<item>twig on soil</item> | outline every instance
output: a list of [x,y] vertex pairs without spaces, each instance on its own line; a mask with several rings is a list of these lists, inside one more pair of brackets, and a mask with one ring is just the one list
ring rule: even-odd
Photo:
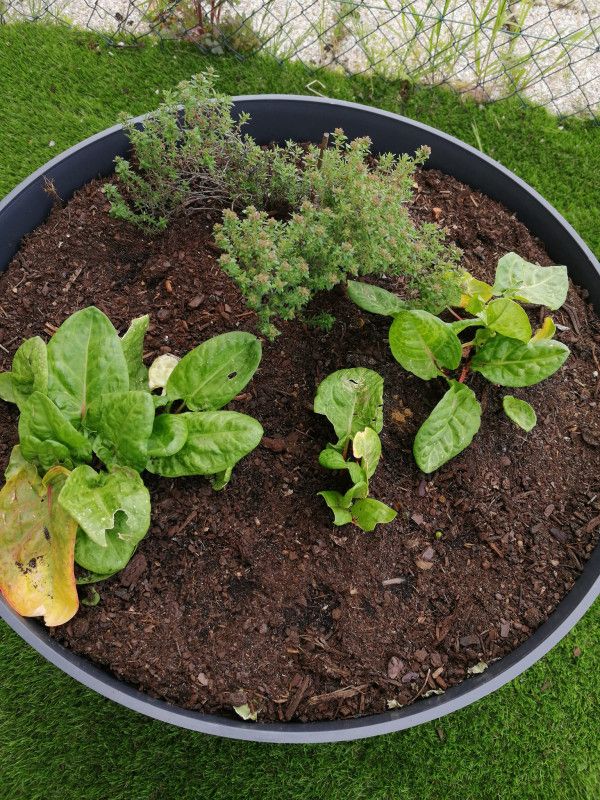
[[290,721],[297,709],[310,683],[310,679],[309,676],[305,676],[296,693],[288,705],[285,712],[285,717],[286,721]]
[[369,684],[364,684],[354,687],[348,687],[319,695],[312,696],[307,701],[309,705],[315,705],[322,702],[326,702],[331,700],[346,699],[354,696],[357,694],[361,693],[367,688]]
[[428,683],[431,672],[431,669],[429,669],[428,668],[427,675],[423,684],[420,689],[417,693],[411,700],[410,702],[414,702],[415,700],[419,698],[425,689]]

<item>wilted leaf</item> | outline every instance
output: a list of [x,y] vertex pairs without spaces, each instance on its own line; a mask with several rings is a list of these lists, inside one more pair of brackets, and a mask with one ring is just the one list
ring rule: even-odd
[[533,336],[532,341],[537,341],[545,339],[552,339],[556,332],[556,326],[552,318],[548,316],[546,316],[541,327],[536,330]]
[[472,370],[479,372],[492,382],[500,385],[512,387],[523,387],[535,384],[547,378],[559,369],[569,355],[569,348],[561,342],[545,339],[530,342],[526,344],[517,340],[498,335],[489,340],[476,354],[471,363]]
[[187,407],[192,411],[214,411],[223,407],[245,388],[257,369],[261,359],[261,343],[253,334],[235,331],[216,336],[204,342],[186,355],[177,365],[169,377],[166,388],[169,401],[183,399]]
[[171,354],[164,354],[157,357],[153,362],[149,369],[148,377],[149,385],[149,389],[152,391],[159,388],[164,390],[171,374],[181,359]]
[[540,267],[526,261],[515,253],[508,253],[499,260],[493,289],[494,295],[502,295],[533,304],[542,305],[554,310],[558,309],[565,302],[568,290],[568,275],[566,266],[558,266]]
[[468,446],[479,429],[481,416],[481,407],[473,391],[463,384],[453,381],[450,387],[418,431],[413,446],[413,453],[418,466],[425,473],[433,472]]
[[244,704],[242,705],[233,707],[234,711],[243,719],[246,720],[257,721],[258,711],[252,711],[248,704]]
[[426,381],[442,374],[442,367],[456,369],[461,361],[462,345],[452,327],[426,311],[414,311],[402,311],[395,318],[389,330],[389,343],[393,355],[403,368]]
[[512,396],[508,395],[503,398],[503,408],[508,417],[520,427],[527,432],[531,431],[537,423],[537,419],[536,412],[530,404]]
[[45,484],[40,480],[34,467],[28,465],[12,475],[0,493],[0,590],[15,611],[24,616],[43,616],[48,626],[61,625],[73,617],[79,607],[73,567],[73,554],[77,525],[56,501],[65,479],[65,471],[59,468],[46,475]]
[[390,699],[386,701],[387,708],[390,710],[403,707],[404,706],[395,699]]
[[475,675],[483,673],[488,667],[488,664],[482,661],[481,661],[476,664],[467,670],[467,674],[471,675]]

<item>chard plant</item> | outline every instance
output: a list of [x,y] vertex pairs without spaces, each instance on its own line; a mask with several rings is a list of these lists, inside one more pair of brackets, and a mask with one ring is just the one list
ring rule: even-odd
[[[469,372],[478,372],[491,382],[504,387],[527,387],[538,383],[555,373],[564,363],[570,352],[566,345],[553,339],[556,329],[552,318],[547,316],[539,329],[533,332],[528,316],[521,303],[537,305],[556,311],[565,301],[568,289],[567,269],[563,266],[540,267],[526,261],[515,253],[509,253],[499,260],[493,286],[469,276],[465,278],[460,306],[472,316],[447,323],[423,310],[409,309],[399,297],[379,287],[351,281],[347,284],[349,296],[361,308],[369,312],[394,317],[389,333],[391,353],[404,369],[425,380],[441,377],[449,383],[447,391],[417,432],[413,447],[414,458],[422,472],[430,473],[464,450],[480,428],[481,406],[474,392],[466,383]],[[503,400],[503,408],[508,417],[525,431],[531,431],[537,422],[535,410],[525,401],[508,394]],[[463,343],[457,335],[470,328],[476,329],[473,339]]]
[[[172,356],[160,356],[148,371],[142,360],[144,337],[150,321],[147,315],[134,320],[121,338],[108,318],[93,306],[69,316],[47,344],[38,336],[23,342],[15,354],[11,371],[0,375],[0,397],[19,406],[19,444],[13,450],[0,497],[0,590],[15,611],[25,616],[44,616],[47,626],[64,624],[78,611],[77,583],[93,583],[124,569],[150,525],[150,496],[140,474],[145,471],[169,477],[207,475],[217,490],[227,485],[235,464],[257,446],[263,435],[261,424],[247,415],[222,409],[245,387],[261,362],[261,342],[249,333],[231,331],[207,340],[179,360]],[[86,571],[78,580],[75,576],[74,563]]]
[[347,470],[352,485],[344,494],[331,489],[319,493],[333,512],[335,526],[353,523],[365,531],[372,531],[378,523],[388,523],[396,517],[396,511],[380,501],[369,497],[369,480],[374,474],[381,456],[381,443],[378,435],[383,425],[383,378],[377,373],[364,367],[336,371],[324,379],[318,387],[314,403],[314,411],[327,417],[334,429],[338,440],[335,444],[329,443],[319,456],[321,466],[333,470]]

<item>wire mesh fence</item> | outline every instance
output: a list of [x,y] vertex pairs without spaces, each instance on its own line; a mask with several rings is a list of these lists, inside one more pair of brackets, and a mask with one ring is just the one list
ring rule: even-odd
[[600,0],[417,0],[411,3],[398,0],[141,0],[0,0],[0,23],[21,20],[50,20],[102,32],[112,44],[124,46],[149,37],[189,39],[214,54],[233,53],[241,58],[264,51],[282,61],[298,60],[310,68],[329,66],[351,73],[373,73],[414,83],[449,85],[484,102],[515,95],[548,107],[551,111],[564,116],[579,114],[600,118]]

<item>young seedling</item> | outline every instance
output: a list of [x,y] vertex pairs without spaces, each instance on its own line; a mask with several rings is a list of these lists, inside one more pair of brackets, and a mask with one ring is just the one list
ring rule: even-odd
[[336,444],[328,444],[319,457],[319,463],[327,469],[348,471],[352,485],[345,493],[329,490],[319,493],[333,512],[335,525],[353,523],[365,531],[372,531],[378,523],[388,523],[396,517],[396,511],[379,501],[368,497],[370,479],[375,472],[381,455],[381,445],[378,433],[382,430],[383,380],[375,371],[363,368],[353,368],[334,372],[322,381],[317,390],[314,405],[315,412],[326,416],[333,426],[338,438]]
[[[46,344],[38,337],[25,341],[15,353],[11,371],[0,375],[0,397],[19,406],[19,444],[13,450],[0,498],[0,590],[17,612],[26,616],[44,616],[47,626],[66,623],[78,610],[76,583],[93,583],[124,569],[150,525],[150,495],[140,475],[144,470],[164,476],[209,475],[216,490],[225,486],[236,463],[258,445],[264,431],[258,422],[245,414],[220,410],[247,385],[259,364],[262,348],[256,337],[244,332],[226,333],[204,342],[179,361],[172,356],[160,356],[148,372],[142,360],[144,338],[150,317],[136,318],[122,339],[104,313],[91,306],[70,316]],[[88,572],[80,581],[75,579],[74,562]],[[151,394],[151,386],[162,389],[162,395]],[[100,461],[106,468],[97,470]]]
[[[565,302],[568,289],[567,271],[565,266],[539,267],[526,261],[513,252],[500,258],[493,286],[467,275],[460,306],[473,316],[448,323],[425,311],[408,309],[399,297],[381,288],[357,282],[348,282],[349,297],[361,308],[369,312],[394,317],[389,333],[390,348],[395,359],[408,371],[425,380],[441,377],[447,381],[449,388],[419,430],[414,441],[413,452],[418,465],[424,473],[433,472],[468,446],[480,427],[481,407],[472,389],[465,384],[470,371],[479,372],[492,383],[507,387],[527,387],[546,379],[562,366],[570,352],[567,346],[553,339],[556,328],[551,318],[546,317],[541,327],[533,334],[527,314],[519,303],[541,305],[555,311]],[[536,424],[535,410],[526,402],[507,394],[502,403],[507,416],[525,431],[530,431]],[[472,340],[463,344],[457,335],[468,328],[478,328]]]

